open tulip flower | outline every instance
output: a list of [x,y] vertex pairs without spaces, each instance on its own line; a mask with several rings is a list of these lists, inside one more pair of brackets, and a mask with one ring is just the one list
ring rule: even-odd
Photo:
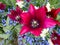
[[48,16],[50,16],[54,18],[57,18],[58,13],[60,12],[60,8],[56,9],[51,9],[51,11],[47,12]]
[[54,18],[47,18],[46,14],[47,16],[46,12],[46,8],[47,7],[43,6],[37,9],[35,9],[34,5],[30,4],[30,6],[28,10],[28,12],[25,12],[21,14],[21,18],[23,23],[23,26],[20,32],[21,35],[27,33],[27,32],[31,32],[33,35],[38,36],[40,35],[43,30],[43,29],[55,26],[56,24],[56,22],[52,19]]
[[54,31],[51,36],[51,39],[54,45],[60,45],[60,35],[56,32]]
[[12,13],[8,14],[9,18],[16,21],[20,23],[21,21],[21,20],[20,16],[23,11],[22,11],[17,5],[16,10],[11,10],[11,12]]
[[47,16],[52,17],[56,22],[58,26],[60,26],[60,22],[57,20],[55,20],[57,17],[60,11],[60,8],[56,8],[58,9],[50,9],[52,10],[48,12],[47,10]]

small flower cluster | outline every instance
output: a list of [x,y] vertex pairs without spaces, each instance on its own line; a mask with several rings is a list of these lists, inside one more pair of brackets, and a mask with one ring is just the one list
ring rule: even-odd
[[[44,40],[42,37],[39,37],[39,38],[38,37],[31,37],[31,36],[28,36],[29,33],[25,34],[25,35],[21,36],[20,35],[18,36],[18,43],[20,43],[20,45],[22,45],[23,44],[24,45],[24,44],[29,44],[29,45],[49,45],[49,43],[48,40]],[[23,41],[25,39],[25,42]],[[23,39],[23,38],[25,38]],[[24,36],[24,37],[23,37]],[[21,43],[20,42],[21,42]]]

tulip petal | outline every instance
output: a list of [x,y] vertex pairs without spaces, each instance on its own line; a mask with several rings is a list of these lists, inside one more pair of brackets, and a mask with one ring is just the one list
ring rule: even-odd
[[15,18],[10,14],[8,14],[8,17],[13,20],[15,20]]
[[46,16],[46,12],[47,10],[45,6],[44,6],[40,8],[36,11],[36,16],[40,21],[42,19],[43,21]]
[[33,4],[30,4],[29,10],[28,10],[31,15],[34,16],[35,12],[35,8]]
[[17,6],[16,9],[16,11],[19,15],[24,11],[20,9],[21,8]]
[[24,26],[23,26],[20,32],[20,35],[24,34],[30,31],[28,27]]
[[28,13],[22,13],[21,16],[22,20],[25,25],[29,25],[31,18],[30,14]]
[[17,12],[15,10],[11,10],[11,14],[8,14],[9,18],[13,20],[17,20],[14,18],[17,16]]
[[44,28],[52,27],[56,25],[56,21],[51,18],[47,18],[44,23]]
[[37,28],[39,29],[34,29],[30,31],[33,35],[37,36],[41,36],[40,35],[42,31],[42,28]]
[[60,8],[56,9],[52,9],[50,13],[51,17],[56,18],[58,13],[60,12]]

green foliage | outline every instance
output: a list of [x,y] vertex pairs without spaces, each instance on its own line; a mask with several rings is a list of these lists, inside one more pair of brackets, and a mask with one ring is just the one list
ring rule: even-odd
[[17,33],[19,33],[21,28],[21,25],[19,24],[18,23],[15,27]]
[[56,19],[56,20],[60,21],[60,15],[58,15]]
[[9,18],[7,18],[6,25],[7,26],[3,27],[4,32],[8,32],[7,31],[12,29],[13,27],[14,26],[10,26],[9,23]]
[[49,0],[49,1],[51,5],[51,7],[55,7],[56,8],[60,7],[60,0]]
[[10,34],[0,34],[0,38],[6,39],[9,38]]
[[[8,31],[8,30],[12,31],[12,35],[14,39],[17,38],[18,35],[20,31],[21,27],[21,26],[22,25],[18,24],[15,26],[11,25],[10,27],[9,23],[9,19],[10,21],[9,17],[6,16],[8,12],[7,13],[8,8],[10,8],[14,7],[15,9],[16,5],[16,0],[0,0],[0,2],[2,2],[6,4],[6,8],[4,13],[0,13],[0,38],[7,39],[10,37],[10,34],[6,34],[4,33]],[[36,6],[40,7],[44,5],[46,5],[47,1],[48,0],[30,0],[32,1],[28,3],[24,2],[24,7],[21,9],[26,10],[28,10],[29,4],[31,3],[35,5]],[[49,0],[51,7],[52,8],[53,7],[57,8],[60,7],[60,0]],[[6,22],[6,26],[5,27],[3,26],[1,20],[2,22],[2,16],[1,18],[2,15],[5,16]],[[47,32],[46,39],[48,40],[50,36],[49,32],[48,34]],[[57,21],[58,19],[60,22],[60,15],[58,15],[57,17]],[[35,37],[33,35],[29,34],[28,36]],[[26,40],[23,40],[23,42],[26,42]],[[9,40],[12,42],[14,41]],[[28,43],[27,45],[29,45]]]

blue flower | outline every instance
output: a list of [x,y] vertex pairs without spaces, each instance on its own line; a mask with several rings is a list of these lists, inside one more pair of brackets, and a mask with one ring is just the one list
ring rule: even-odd
[[3,13],[4,11],[5,10],[0,10],[0,13]]
[[5,24],[6,22],[6,20],[4,19],[2,19],[2,23]]
[[13,25],[16,26],[17,22],[15,21],[13,21]]
[[12,25],[13,23],[13,21],[11,20],[9,20],[9,25]]
[[2,25],[5,26],[6,26],[6,20],[4,19],[2,19]]

